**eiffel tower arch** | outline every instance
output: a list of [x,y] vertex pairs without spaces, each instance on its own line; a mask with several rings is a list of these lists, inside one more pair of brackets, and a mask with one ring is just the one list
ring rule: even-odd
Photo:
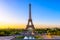
[[29,16],[28,23],[26,27],[26,30],[30,28],[35,29],[32,21],[31,12],[31,4],[29,4]]

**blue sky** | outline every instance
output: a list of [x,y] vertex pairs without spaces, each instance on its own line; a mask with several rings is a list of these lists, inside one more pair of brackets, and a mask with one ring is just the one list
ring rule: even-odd
[[1,22],[12,23],[23,23],[21,24],[27,23],[28,19],[28,15],[29,11],[28,7],[30,6],[28,6],[30,2],[32,6],[32,18],[34,23],[39,24],[59,24],[60,26],[60,1],[58,0],[0,0],[0,22],[3,21]]

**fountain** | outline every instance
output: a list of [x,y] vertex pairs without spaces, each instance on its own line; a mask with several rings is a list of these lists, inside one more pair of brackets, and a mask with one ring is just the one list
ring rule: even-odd
[[34,37],[30,36],[25,36],[24,39],[36,39]]
[[25,39],[29,39],[26,35],[24,38]]

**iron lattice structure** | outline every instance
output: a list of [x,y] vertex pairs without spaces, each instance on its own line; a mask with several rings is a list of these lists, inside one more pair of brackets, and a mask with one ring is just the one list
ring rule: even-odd
[[31,12],[31,4],[29,4],[29,16],[28,23],[26,29],[30,28],[35,29],[32,21]]

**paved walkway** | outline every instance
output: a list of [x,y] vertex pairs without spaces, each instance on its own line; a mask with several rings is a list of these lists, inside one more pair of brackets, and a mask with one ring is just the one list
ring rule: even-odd
[[10,40],[16,37],[12,36],[0,36],[0,40]]

